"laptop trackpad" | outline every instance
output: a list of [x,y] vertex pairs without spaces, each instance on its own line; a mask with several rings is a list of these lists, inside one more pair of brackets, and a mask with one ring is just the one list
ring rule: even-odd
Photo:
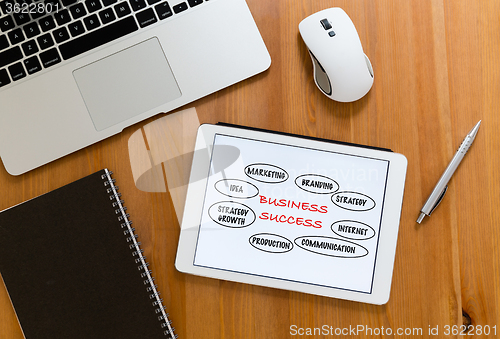
[[97,132],[159,106],[165,103],[180,97],[181,93],[159,42],[156,38],[152,38],[74,71],[73,73]]

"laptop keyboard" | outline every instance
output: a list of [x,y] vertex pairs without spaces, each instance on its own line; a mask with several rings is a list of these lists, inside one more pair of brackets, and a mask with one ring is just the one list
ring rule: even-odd
[[0,88],[98,47],[136,31],[194,7],[202,4],[205,0],[190,0],[171,6],[167,0],[47,0],[42,1],[26,0],[0,0]]

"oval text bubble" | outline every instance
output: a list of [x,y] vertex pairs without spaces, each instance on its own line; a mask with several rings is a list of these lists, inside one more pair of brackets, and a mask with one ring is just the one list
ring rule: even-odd
[[251,183],[242,180],[236,179],[222,179],[215,183],[215,189],[222,194],[230,197],[246,199],[254,197],[258,195],[259,191],[257,187]]
[[241,228],[246,227],[250,225],[255,221],[256,217],[254,211],[247,206],[243,204],[236,202],[228,201],[224,201],[213,204],[209,209],[208,213],[212,220],[221,225],[226,227],[235,228]]
[[367,211],[373,209],[375,206],[375,201],[370,197],[361,193],[345,191],[346,192],[338,192],[332,195],[331,199],[334,204],[339,207],[347,210],[354,211]]
[[253,235],[249,238],[249,243],[255,248],[265,252],[272,253],[284,253],[289,251],[293,249],[293,243],[285,237],[279,235],[268,233],[261,233]]
[[329,237],[317,236],[303,236],[295,239],[295,244],[299,247],[303,249],[314,253],[333,257],[348,258],[357,258],[365,256],[368,254],[368,250],[362,246],[349,241]]
[[314,174],[306,174],[298,176],[295,180],[295,184],[301,189],[308,192],[318,194],[330,194],[336,192],[339,188],[338,183],[334,180],[328,177],[320,175]]
[[336,222],[332,224],[331,229],[334,233],[342,237],[353,240],[366,240],[372,238],[375,234],[375,230],[370,226],[361,222],[349,220],[342,220]]
[[245,174],[249,177],[257,181],[267,183],[281,183],[287,180],[289,176],[287,172],[283,169],[277,166],[269,164],[259,163],[255,163],[246,166],[244,170]]

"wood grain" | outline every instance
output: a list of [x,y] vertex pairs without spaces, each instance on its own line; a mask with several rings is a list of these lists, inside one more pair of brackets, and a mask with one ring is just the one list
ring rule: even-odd
[[[408,157],[408,168],[390,301],[386,305],[377,306],[187,275],[175,271],[174,264],[179,228],[172,201],[168,193],[146,193],[135,188],[128,157],[127,142],[132,133],[156,118],[150,119],[127,129],[117,135],[19,177],[10,176],[0,167],[0,209],[4,209],[51,190],[105,167],[113,170],[174,324],[180,338],[293,338],[291,327],[345,329],[361,326],[375,330],[392,329],[393,335],[364,332],[342,336],[348,338],[396,337],[396,329],[421,329],[421,337],[461,337],[457,335],[444,336],[445,326],[461,326],[464,312],[469,316],[472,325],[500,329],[500,177],[498,169],[500,165],[500,2],[496,0],[403,1],[387,0],[307,0],[285,1],[246,0],[272,57],[272,65],[268,71],[197,101],[186,107],[195,107],[201,123],[226,122],[389,148]],[[312,67],[307,50],[298,32],[298,23],[307,16],[327,7],[342,7],[350,16],[356,26],[366,53],[372,62],[376,79],[372,90],[361,100],[349,104],[333,102],[319,92],[312,79]],[[474,144],[450,182],[446,197],[436,211],[419,226],[415,221],[420,208],[465,135],[480,119],[482,124]],[[19,339],[23,337],[5,288],[0,285],[0,338]],[[437,327],[440,336],[431,336],[428,331]],[[317,333],[307,338],[336,337]]]

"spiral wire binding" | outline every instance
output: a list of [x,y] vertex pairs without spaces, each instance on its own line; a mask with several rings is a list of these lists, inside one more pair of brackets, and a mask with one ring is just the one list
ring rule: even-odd
[[130,242],[129,249],[134,250],[131,255],[139,257],[134,261],[139,264],[138,269],[144,271],[140,276],[145,279],[144,284],[149,286],[145,290],[150,293],[149,298],[154,300],[151,304],[156,307],[155,312],[159,314],[158,318],[161,322],[161,327],[164,328],[164,335],[168,336],[173,339],[179,337],[174,333],[174,329],[171,325],[171,321],[168,319],[168,315],[165,311],[165,308],[160,297],[160,294],[157,290],[157,286],[154,282],[155,278],[151,276],[152,271],[148,269],[149,264],[146,261],[146,257],[142,254],[143,250],[140,247],[141,243],[136,240],[138,236],[134,233],[135,228],[131,227],[132,223],[129,219],[130,215],[126,212],[127,208],[123,206],[124,201],[120,199],[121,194],[117,192],[118,186],[114,186],[115,180],[111,178],[112,172],[105,169],[106,174],[102,175],[102,179],[108,179],[104,183],[105,186],[109,186],[106,193],[110,194],[110,200],[115,200],[111,205],[116,208],[115,212],[118,216],[118,220],[123,222],[120,227],[125,228],[124,234],[129,236],[125,239]]

